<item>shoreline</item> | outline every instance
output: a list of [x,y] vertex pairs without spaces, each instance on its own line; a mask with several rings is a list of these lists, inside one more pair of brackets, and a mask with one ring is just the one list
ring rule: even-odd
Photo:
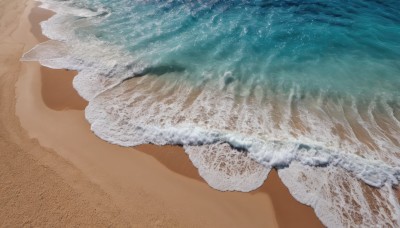
[[[275,209],[276,211],[278,207],[278,222],[284,223],[283,220],[288,214],[296,215],[296,220],[306,217],[308,217],[314,213],[313,209],[296,201],[290,194],[288,190],[279,178],[275,168],[270,173],[268,178],[262,186],[251,192],[251,194],[262,193],[270,195]],[[153,157],[167,168],[181,175],[194,179],[203,183],[207,184],[199,174],[198,171],[190,161],[181,146],[167,146],[145,145],[141,145],[133,148]],[[42,66],[41,69],[49,74],[63,71],[64,75],[70,79],[68,84],[62,83],[65,87],[70,87],[66,90],[73,90],[77,96],[77,93],[72,86],[73,75],[71,79],[72,74],[76,75],[76,72],[72,71],[58,70],[50,69]],[[44,74],[46,79],[42,79],[42,83],[52,79],[56,75],[50,75]],[[39,30],[33,34],[39,38],[40,38],[41,30],[39,26]],[[313,224],[316,225],[321,222],[317,221],[313,221]],[[280,202],[286,202],[283,208]],[[88,102],[79,97],[82,101],[80,103]],[[44,36],[45,40],[40,41],[43,42],[49,39]],[[47,93],[42,89],[42,95]],[[281,218],[280,214],[287,214]],[[65,107],[62,109],[70,109],[70,107]],[[293,225],[295,224],[287,224],[284,226]],[[33,22],[33,24],[38,24],[38,22]],[[44,96],[42,97],[45,99],[48,97]],[[57,82],[58,85],[61,82]],[[83,110],[83,108],[78,110]]]
[[[54,157],[64,160],[91,183],[104,193],[121,213],[124,219],[132,219],[133,224],[150,224],[164,226],[184,226],[200,224],[207,226],[244,226],[250,224],[261,227],[279,226],[286,227],[291,225],[313,227],[321,226],[312,209],[295,201],[277,176],[276,171],[271,172],[266,182],[261,188],[250,193],[230,192],[220,192],[211,188],[200,177],[181,147],[161,147],[146,145],[133,148],[124,148],[102,141],[91,132],[82,110],[85,103],[77,98],[70,100],[72,85],[67,83],[72,82],[74,72],[63,70],[54,70],[43,67],[36,63],[17,63],[23,67],[18,79],[16,97],[16,113],[23,129],[43,147],[56,151],[51,155],[34,154],[45,163],[72,186],[80,192],[86,192],[85,186],[76,186],[75,182],[79,182],[61,167],[56,167]],[[27,9],[30,22],[25,17],[25,29],[46,19],[47,14],[43,15],[35,10]],[[31,40],[24,39],[24,53],[36,43],[31,34],[27,34]],[[59,87],[66,90],[54,90],[54,84],[65,86]],[[27,32],[20,27],[18,37]],[[30,8],[37,9],[33,2],[29,1]],[[68,81],[61,75],[53,74],[67,74]],[[97,199],[89,198],[97,203]]]
[[[262,186],[249,194],[263,193],[271,196],[275,210],[277,210],[278,224],[283,223],[282,226],[291,226],[299,223],[300,222],[292,223],[283,220],[289,215],[292,214],[293,220],[298,220],[305,217],[309,217],[313,216],[314,221],[310,219],[311,223],[304,224],[322,225],[316,217],[312,208],[296,201],[291,195],[278,176],[276,170],[273,169],[270,173],[268,178]],[[199,175],[198,171],[190,161],[181,146],[167,146],[145,145],[141,145],[133,148],[156,158],[155,159],[167,168],[180,175],[188,177],[196,180],[207,185],[203,178]],[[76,75],[76,72],[72,71],[50,69],[42,66],[41,69],[49,74],[53,73],[62,72],[67,77],[71,78],[68,84],[60,83],[69,88],[67,90],[73,90],[77,96],[77,93],[72,86],[72,80],[71,75]],[[39,30],[35,31],[34,35],[38,37],[42,36],[46,39],[41,41],[41,43],[49,39],[43,36],[39,26]],[[54,79],[54,75],[49,75],[45,74],[45,79],[41,80],[46,83],[46,79]],[[64,107],[60,109],[70,109],[70,107]],[[42,90],[42,95],[48,93]],[[79,97],[82,101],[80,103],[87,102]],[[43,9],[43,11],[53,13],[50,11]],[[33,24],[37,24],[40,22],[34,21]],[[44,95],[43,99],[48,99]],[[285,205],[281,204],[286,201]],[[61,82],[55,82],[58,84]],[[78,110],[83,110],[83,108]]]

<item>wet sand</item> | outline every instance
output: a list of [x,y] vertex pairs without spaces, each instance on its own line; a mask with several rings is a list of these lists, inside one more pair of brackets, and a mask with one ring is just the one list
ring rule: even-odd
[[[25,9],[24,1],[16,3],[9,1],[3,1],[4,9],[14,10],[1,17],[2,34],[10,34],[9,38],[1,35],[2,46],[13,47],[6,50],[6,58],[1,58],[1,64],[8,63],[1,83],[2,99],[1,120],[5,123],[1,131],[0,145],[5,155],[0,167],[1,181],[5,184],[0,190],[5,207],[0,211],[0,225],[23,225],[50,226],[58,221],[66,225],[113,226],[209,227],[322,227],[312,209],[295,201],[278,177],[275,171],[271,173],[266,183],[258,190],[250,193],[230,192],[220,192],[210,188],[198,174],[181,147],[144,145],[134,148],[124,148],[104,142],[93,135],[85,119],[83,110],[87,102],[80,98],[72,87],[72,80],[76,72],[64,70],[49,69],[32,62],[22,64],[18,61],[23,52],[27,51],[37,43],[46,39],[40,32],[39,22],[49,17],[53,13],[36,7],[34,2],[30,1]],[[15,154],[16,149],[20,156],[6,157],[11,154]],[[14,18],[21,16],[20,23]],[[9,189],[17,189],[17,194]],[[11,174],[7,172],[12,165]],[[36,169],[43,170],[38,173]]]
[[72,86],[64,86],[67,85],[72,85],[72,81],[77,72],[60,69],[50,69],[45,67],[41,67],[41,73],[42,95],[43,101],[46,105],[48,107],[54,110],[84,110],[87,105],[87,101],[86,101],[79,96]]

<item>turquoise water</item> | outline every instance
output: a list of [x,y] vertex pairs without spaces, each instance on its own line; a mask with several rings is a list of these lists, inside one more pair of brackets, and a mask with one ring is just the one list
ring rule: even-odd
[[110,15],[100,23],[77,29],[76,33],[83,37],[95,36],[99,39],[122,46],[146,66],[145,72],[160,74],[167,72],[175,72],[192,81],[201,82],[205,80],[223,78],[226,84],[239,80],[241,86],[251,87],[257,84],[271,88],[280,87],[288,89],[296,85],[303,91],[328,91],[361,95],[382,94],[400,96],[400,4],[396,1],[366,1],[362,0],[348,1],[341,0],[329,1],[302,1],[298,0],[284,1],[237,0],[181,1],[134,1],[106,0],[89,1],[78,1],[87,8],[98,10],[100,6]]

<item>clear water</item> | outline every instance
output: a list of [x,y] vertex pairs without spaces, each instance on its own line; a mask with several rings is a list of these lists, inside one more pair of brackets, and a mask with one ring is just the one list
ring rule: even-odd
[[382,94],[400,96],[400,4],[396,1],[366,1],[362,0],[348,1],[343,0],[327,1],[299,1],[222,0],[192,1],[188,0],[162,1],[99,1],[76,1],[96,11],[100,6],[109,13],[108,17],[100,23],[77,29],[76,33],[83,37],[94,36],[100,39],[123,47],[133,55],[136,61],[141,61],[145,66],[144,72],[153,72],[159,74],[170,72],[181,74],[183,78],[197,82],[212,79],[224,78],[226,84],[239,80],[240,86],[253,87],[257,85],[273,88],[279,86],[288,89],[296,85],[306,92],[330,91],[336,93],[350,93],[358,96]]
[[48,67],[73,69],[80,71],[73,83],[80,95],[90,102],[85,112],[93,132],[104,140],[124,146],[133,146],[146,143],[182,145],[201,175],[213,187],[220,190],[250,191],[260,186],[272,168],[277,168],[280,177],[296,199],[313,207],[323,223],[331,227],[359,225],[364,226],[400,226],[400,205],[393,188],[400,182],[400,4],[396,1],[337,0],[315,1],[286,0],[278,1],[237,0],[225,1],[197,1],[71,0],[67,1],[45,0],[43,7],[54,10],[57,14],[41,25],[46,36],[54,40],[39,45],[24,55],[23,60],[37,60]]

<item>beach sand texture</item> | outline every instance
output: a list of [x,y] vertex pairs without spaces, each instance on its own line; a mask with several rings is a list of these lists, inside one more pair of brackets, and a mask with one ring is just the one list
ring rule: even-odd
[[258,190],[250,193],[230,192],[220,192],[209,187],[200,177],[180,147],[161,147],[146,145],[135,148],[124,148],[104,142],[94,135],[85,119],[83,110],[86,104],[73,89],[71,83],[75,73],[71,71],[50,69],[42,67],[36,62],[20,63],[20,57],[37,43],[46,39],[41,35],[38,23],[50,16],[51,12],[36,7],[38,3],[28,0],[1,0],[0,5],[0,89],[1,96],[0,109],[0,227],[41,226],[47,227],[62,226],[171,227],[322,227],[311,208],[296,202],[279,179],[276,172],[272,172],[266,183]]

